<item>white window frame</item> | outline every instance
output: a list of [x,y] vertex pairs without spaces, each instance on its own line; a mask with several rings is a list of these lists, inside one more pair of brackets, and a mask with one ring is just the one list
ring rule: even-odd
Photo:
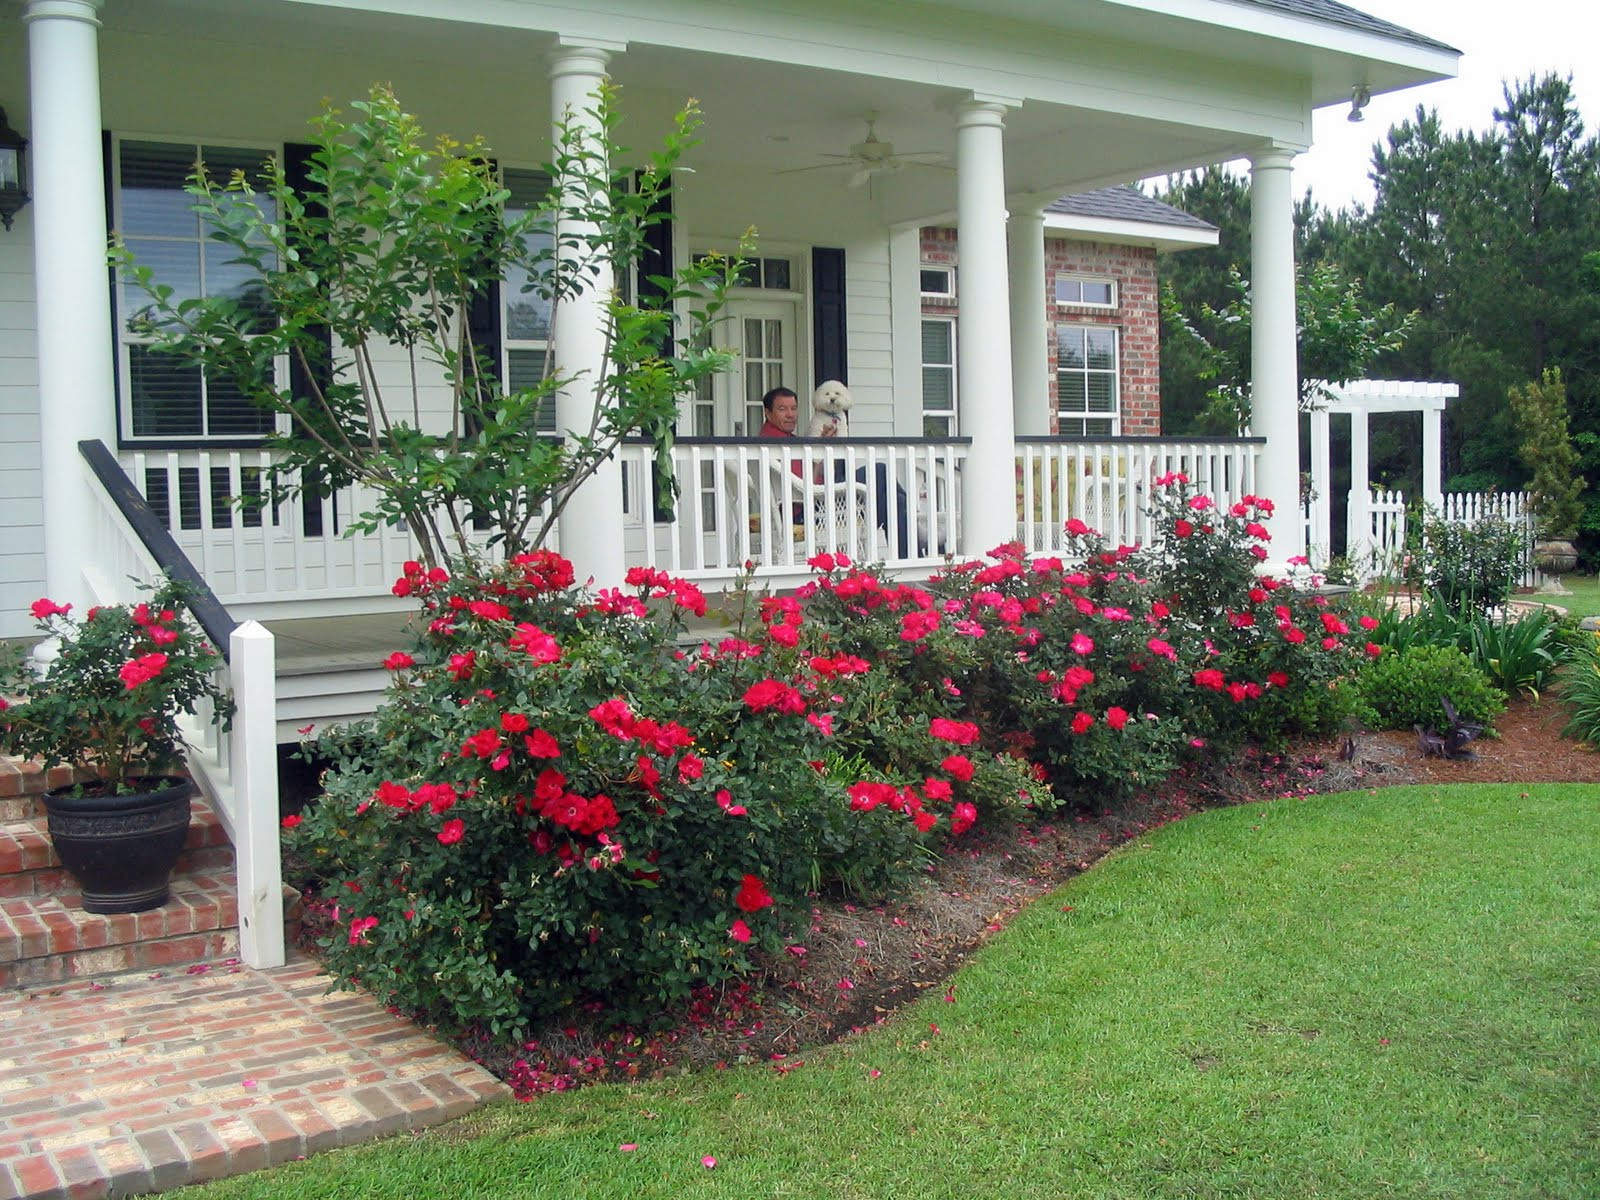
[[[1062,321],[1054,324],[1055,356],[1056,409],[1059,434],[1066,436],[1099,436],[1086,433],[1087,423],[1091,421],[1110,421],[1110,430],[1106,436],[1117,437],[1121,432],[1121,353],[1122,331],[1121,326],[1099,323]],[[1107,332],[1112,336],[1112,369],[1063,367],[1060,343],[1062,330],[1096,331]],[[1088,379],[1092,376],[1103,376],[1108,374],[1111,378],[1113,391],[1113,407],[1110,413],[1090,412],[1087,407]],[[1067,372],[1083,375],[1085,382],[1085,407],[1081,410],[1068,410],[1064,405],[1060,384],[1061,376]],[[1075,429],[1065,428],[1068,422],[1078,423]]]
[[[956,266],[952,263],[938,263],[922,261],[919,265],[919,287],[920,295],[923,299],[945,301],[955,300],[957,296]],[[947,278],[947,288],[941,291],[921,290],[921,274],[930,271],[944,272]]]
[[949,372],[951,407],[947,410],[931,410],[926,405],[926,393],[919,374],[919,403],[921,407],[921,420],[919,424],[919,433],[927,437],[927,423],[930,417],[949,421],[949,430],[945,437],[952,438],[960,436],[960,405],[958,359],[957,317],[935,316],[923,314],[920,319],[919,330],[919,353],[920,357],[922,327],[931,323],[947,325],[950,330],[950,361],[946,363],[921,363],[923,372],[933,369]]
[[[1116,278],[1079,272],[1064,271],[1057,273],[1053,290],[1054,301],[1057,306],[1076,309],[1113,310],[1118,307],[1119,291]],[[1061,287],[1063,283],[1104,285],[1108,288],[1109,300],[1061,299]]]
[[[117,363],[117,402],[119,443],[136,447],[198,447],[258,445],[269,433],[135,434],[132,394],[132,346],[148,344],[128,331],[128,322],[135,311],[129,302],[128,290],[135,285],[119,270],[113,284],[114,351]],[[246,141],[189,134],[126,132],[112,133],[111,180],[113,229],[123,238],[127,237],[123,208],[122,149],[124,142],[146,142],[193,148],[197,159],[203,147],[247,150],[283,159],[283,144]],[[201,288],[204,295],[206,238],[198,236],[192,242],[200,248],[199,264]],[[133,241],[162,241],[187,244],[191,239],[165,235],[134,235]],[[200,413],[203,426],[207,421],[206,381],[202,371]],[[287,417],[278,413],[273,420],[273,433],[288,433]],[[288,364],[281,357],[275,364],[276,383],[281,387]]]

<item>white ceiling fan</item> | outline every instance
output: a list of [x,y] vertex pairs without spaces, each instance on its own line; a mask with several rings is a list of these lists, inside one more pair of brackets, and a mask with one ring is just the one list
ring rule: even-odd
[[896,153],[893,142],[880,139],[874,131],[878,113],[870,112],[863,115],[868,130],[864,139],[850,146],[847,154],[825,153],[822,157],[832,161],[783,170],[779,174],[801,173],[822,170],[846,170],[850,172],[845,181],[845,187],[859,188],[877,175],[900,170],[907,166],[942,167],[948,162],[949,154],[936,151],[924,151]]

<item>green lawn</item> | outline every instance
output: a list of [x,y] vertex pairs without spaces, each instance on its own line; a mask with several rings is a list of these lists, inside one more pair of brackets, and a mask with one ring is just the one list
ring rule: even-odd
[[454,1131],[348,1151],[188,1193],[206,1197],[582,1197],[1053,1198],[1066,1197],[1594,1197],[1600,1188],[1600,787],[1483,786],[1353,793],[1210,812],[1170,827],[1117,853],[1023,915],[960,973],[954,1004],[935,994],[878,1031],[814,1055],[785,1076],[763,1066],[636,1086],[608,1086],[485,1112]]
[[1561,606],[1577,617],[1600,615],[1600,576],[1584,575],[1569,575],[1562,578],[1563,585],[1572,595],[1551,595],[1546,597],[1550,602]]

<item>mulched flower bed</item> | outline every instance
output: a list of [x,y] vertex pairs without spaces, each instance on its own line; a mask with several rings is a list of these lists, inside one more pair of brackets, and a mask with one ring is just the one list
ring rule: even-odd
[[1108,813],[1056,813],[1034,825],[970,835],[930,870],[924,883],[891,903],[869,906],[819,899],[808,924],[755,980],[703,993],[664,1030],[607,1030],[604,1011],[577,1012],[518,1047],[467,1038],[463,1048],[507,1080],[524,1100],[594,1082],[656,1077],[762,1061],[781,1073],[802,1068],[809,1050],[883,1021],[901,1005],[931,991],[954,999],[955,973],[966,958],[1020,909],[1089,867],[1108,851],[1149,830],[1206,808],[1359,788],[1433,782],[1600,782],[1600,755],[1559,735],[1569,716],[1561,704],[1518,698],[1498,722],[1499,737],[1477,742],[1475,759],[1456,761],[1423,757],[1413,733],[1357,733],[1352,740],[1353,756],[1341,759],[1342,738],[1305,743],[1284,755],[1247,754],[1227,766],[1183,772],[1162,790]]

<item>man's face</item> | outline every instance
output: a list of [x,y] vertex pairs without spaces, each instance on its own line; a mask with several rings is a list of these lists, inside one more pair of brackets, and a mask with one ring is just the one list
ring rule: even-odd
[[770,419],[773,424],[787,433],[794,433],[798,425],[799,413],[799,404],[797,396],[781,394],[773,398],[770,410]]

